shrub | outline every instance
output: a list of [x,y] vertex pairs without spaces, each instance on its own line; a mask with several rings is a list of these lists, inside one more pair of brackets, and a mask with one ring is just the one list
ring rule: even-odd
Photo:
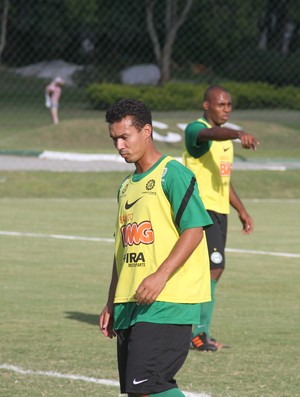
[[122,99],[127,98],[138,98],[140,95],[140,88],[135,86],[124,85],[118,84],[96,84],[96,83],[87,87],[87,95],[92,105],[96,109],[106,109],[115,102]]
[[[168,83],[163,86],[133,86],[117,84],[92,84],[87,89],[87,95],[93,108],[105,110],[116,101],[126,98],[135,98],[144,102],[150,109],[160,111],[183,110],[194,110],[200,108],[204,92],[208,86],[207,84],[173,83]],[[300,88],[291,86],[285,87],[279,87],[266,83],[251,83],[225,82],[222,84],[231,94],[234,108],[239,109],[280,108],[300,110]]]

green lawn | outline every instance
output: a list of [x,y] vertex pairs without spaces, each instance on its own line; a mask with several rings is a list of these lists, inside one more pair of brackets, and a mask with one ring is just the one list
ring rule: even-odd
[[[41,198],[105,198],[116,197],[116,193],[119,185],[128,172],[88,172],[80,173],[64,172],[60,173],[48,172],[16,172],[2,171],[0,174],[0,197],[13,198],[28,198],[32,197]],[[232,179],[233,183],[237,191],[242,198],[276,198],[287,199],[300,198],[299,170],[289,170],[285,171],[234,171]]]
[[[0,131],[0,150],[35,150],[39,151],[48,150],[90,153],[115,153],[104,119],[104,113],[85,109],[74,111],[61,109],[61,123],[57,126],[51,125],[47,109],[39,108],[15,111],[11,109],[5,112],[1,122]],[[245,159],[294,158],[299,158],[300,136],[299,132],[300,126],[300,112],[275,110],[266,112],[262,111],[248,112],[248,119],[245,111],[234,111],[230,121],[239,125],[246,131],[255,134],[260,141],[260,145],[257,152],[242,150],[239,145],[235,145],[236,149],[236,155]],[[162,130],[156,128],[156,132],[165,135],[169,131],[183,135],[182,131],[176,124],[181,123],[187,123],[202,115],[199,109],[199,113],[185,112],[153,113],[153,119],[167,124],[170,128]],[[164,153],[168,153],[172,155],[181,155],[184,141],[177,143],[157,143],[158,148]],[[277,113],[281,113],[281,120],[273,119]]]
[[[46,237],[56,235],[107,238],[112,240],[116,203],[113,199],[88,199],[2,198],[0,209],[1,231],[36,234],[40,237],[0,235],[1,251],[1,319],[0,336],[1,342],[0,365],[9,364],[25,370],[44,371],[113,380],[118,380],[115,356],[115,342],[104,338],[97,328],[98,315],[106,300],[114,245],[109,241],[70,240]],[[249,236],[242,236],[239,222],[234,213],[230,217],[228,248],[238,248],[246,252],[227,254],[227,269],[218,287],[216,309],[212,328],[213,336],[232,346],[213,354],[191,351],[184,367],[176,377],[182,389],[199,393],[204,392],[214,397],[241,397],[255,396],[268,397],[299,396],[299,388],[297,384],[299,362],[299,287],[296,281],[299,276],[300,258],[272,256],[275,252],[299,254],[299,224],[300,200],[273,200],[246,200],[246,204],[255,221],[255,232]],[[26,375],[2,368],[0,372],[1,380],[1,397],[66,396],[118,396],[118,388],[79,380],[58,378],[36,373]],[[252,251],[266,251],[265,255],[247,252]]]
[[[39,151],[48,150],[93,153],[113,153],[114,149],[108,134],[103,111],[96,111],[91,109],[83,89],[64,87],[59,114],[61,122],[58,126],[53,126],[50,121],[49,111],[44,107],[44,82],[34,79],[25,79],[1,73],[0,78],[1,88],[6,95],[0,98],[1,119],[0,132],[0,152],[4,150],[32,150]],[[230,122],[238,124],[245,130],[256,135],[261,142],[258,152],[246,151],[236,145],[236,155],[245,159],[292,158],[299,158],[300,136],[300,112],[290,110],[239,110],[233,111]],[[178,127],[178,123],[186,124],[202,115],[199,103],[199,111],[153,112],[153,119],[167,124],[167,129],[160,129],[156,128],[156,132],[165,135],[168,131],[178,133],[183,136],[183,131]],[[178,156],[182,153],[183,142],[177,143],[156,143],[162,152]]]
[[[106,385],[101,381],[118,380],[115,354],[115,342],[104,338],[97,329],[98,316],[106,300],[111,270],[116,203],[116,190],[125,173],[121,172],[109,173],[0,172],[0,262],[1,270],[0,359],[1,397],[45,397],[119,396],[118,387]],[[300,198],[299,169],[284,172],[264,171],[233,171],[233,183],[254,219],[256,231],[248,237],[241,235],[241,227],[235,214],[230,214],[227,261],[227,268],[217,290],[216,310],[212,326],[213,336],[232,347],[212,354],[191,351],[186,362],[177,379],[181,388],[196,393],[206,393],[213,397],[299,397],[299,286],[300,252],[299,248]],[[115,153],[104,119],[104,113],[90,110],[82,90],[68,88],[64,90],[60,109],[61,123],[57,126],[51,125],[43,96],[44,83],[31,79],[18,79],[2,72],[1,76],[1,90],[12,93],[7,98],[1,97],[0,151],[37,151],[50,150],[91,153]],[[236,145],[236,155],[245,160],[264,159],[299,159],[300,135],[300,112],[285,110],[234,111],[230,121],[255,134],[261,143],[257,152],[244,151]],[[172,131],[182,134],[176,123],[187,123],[202,114],[198,112],[153,112],[153,119],[168,124],[168,129],[156,131],[162,134]],[[161,152],[181,156],[183,142],[173,144],[157,143]],[[238,254],[229,249],[241,249]],[[15,369],[34,372],[21,373]]]
[[[104,120],[104,112],[92,110],[88,101],[84,88],[64,87],[60,105],[60,125],[56,126],[51,125],[49,112],[44,105],[44,91],[47,81],[35,78],[21,77],[8,72],[3,68],[0,74],[1,95],[0,100],[1,117],[0,134],[0,150],[47,150],[91,152],[101,153],[114,152],[107,130],[107,126]],[[248,158],[299,158],[300,136],[300,111],[273,109],[260,110],[234,110],[230,121],[239,125],[247,131],[256,135],[262,144],[257,153],[238,149],[235,154]],[[199,102],[199,111],[153,112],[153,119],[167,124],[169,128],[165,130],[156,130],[163,135],[170,131],[182,134],[182,130],[176,124],[181,123],[187,123],[202,115],[201,105]],[[158,143],[158,147],[165,153],[180,155],[182,150],[182,143],[170,144]]]

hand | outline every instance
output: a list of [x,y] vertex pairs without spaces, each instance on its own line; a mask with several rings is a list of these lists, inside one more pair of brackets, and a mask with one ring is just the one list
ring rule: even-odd
[[257,149],[257,145],[259,145],[259,141],[252,135],[241,131],[239,135],[239,139],[241,140],[242,146],[243,148],[248,149],[253,149],[255,152]]
[[148,305],[153,303],[166,285],[167,280],[166,280],[156,273],[154,273],[145,278],[139,286],[134,297],[137,301],[137,304],[139,304],[143,305],[148,304]]
[[113,312],[113,308],[111,305],[111,307],[107,304],[102,311],[99,318],[99,327],[104,336],[111,338],[115,337],[117,335],[116,334],[113,328],[114,324]]
[[251,233],[252,233],[253,229],[254,226],[253,221],[250,215],[246,212],[245,213],[239,214],[239,217],[241,222],[243,226],[242,233],[247,235]]

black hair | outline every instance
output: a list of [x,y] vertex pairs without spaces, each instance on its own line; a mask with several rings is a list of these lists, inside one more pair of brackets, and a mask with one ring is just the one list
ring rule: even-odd
[[106,115],[106,121],[111,124],[115,123],[120,121],[127,116],[130,116],[132,120],[132,124],[140,131],[146,124],[150,124],[152,127],[152,117],[151,113],[144,103],[134,99],[129,98],[125,99],[119,101],[114,104],[107,110]]
[[203,101],[209,101],[210,99],[211,93],[216,90],[219,91],[224,92],[228,94],[229,94],[228,90],[223,87],[219,85],[212,85],[214,86],[210,86],[205,92],[203,97]]

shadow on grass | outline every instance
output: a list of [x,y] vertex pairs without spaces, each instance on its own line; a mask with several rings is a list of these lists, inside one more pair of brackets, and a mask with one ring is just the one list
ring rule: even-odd
[[99,322],[99,315],[86,313],[78,312],[65,312],[66,316],[67,319],[74,320],[87,323],[89,324],[98,326]]

